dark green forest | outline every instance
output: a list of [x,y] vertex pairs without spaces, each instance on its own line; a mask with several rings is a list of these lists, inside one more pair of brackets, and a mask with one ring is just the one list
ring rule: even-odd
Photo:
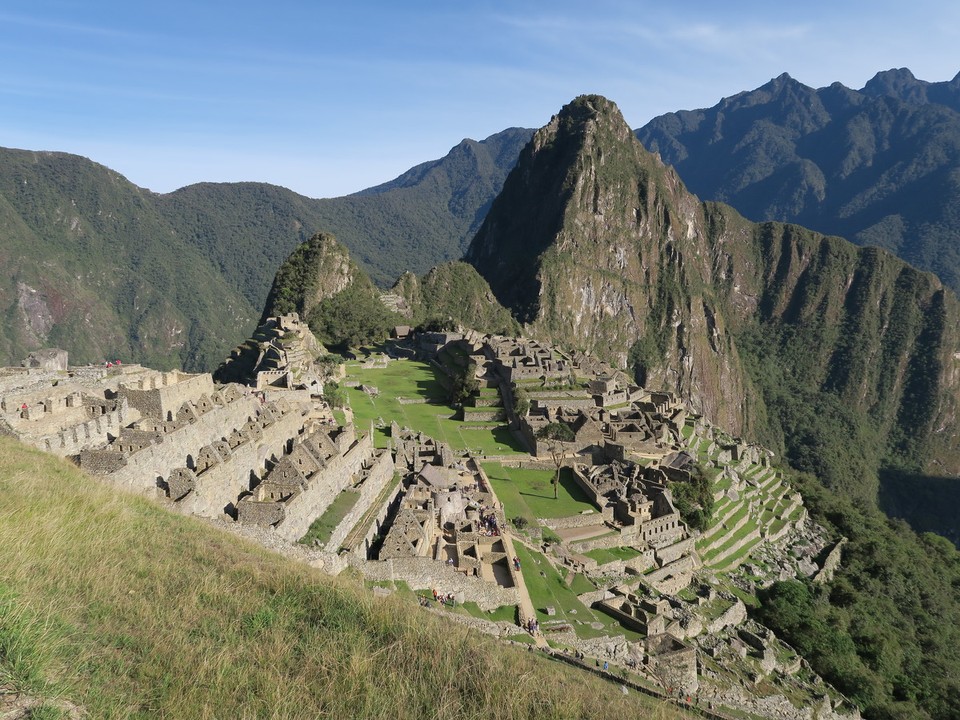
[[933,718],[945,720],[956,717],[960,702],[960,554],[948,540],[933,533],[918,535],[903,522],[887,517],[875,507],[858,505],[841,494],[824,489],[815,477],[803,473],[793,479],[814,519],[829,529],[834,536],[849,539],[842,552],[842,562],[832,582],[821,584],[797,581],[779,582],[760,593],[762,604],[756,616],[802,653],[815,670],[864,708],[866,718],[898,720]]

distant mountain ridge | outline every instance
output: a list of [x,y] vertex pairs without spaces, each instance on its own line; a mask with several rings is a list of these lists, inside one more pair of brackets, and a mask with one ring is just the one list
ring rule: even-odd
[[[320,231],[334,233],[378,286],[389,287],[405,270],[421,274],[440,262],[461,258],[532,131],[514,127],[481,141],[463,140],[444,158],[419,165],[391,181],[346,197],[316,200],[264,183],[200,183],[162,196],[138,188],[116,173],[84,159],[59,153],[34,153],[44,161],[24,163],[17,151],[0,151],[0,248],[19,279],[0,283],[0,363],[13,363],[40,345],[63,344],[81,362],[116,355],[162,367],[210,368],[251,331],[277,268],[293,249]],[[858,92],[837,83],[815,91],[784,74],[761,88],[725,99],[712,109],[664,114],[636,132],[644,143],[677,168],[686,185],[704,199],[724,200],[754,220],[780,219],[890,250],[918,267],[934,271],[953,289],[960,287],[960,78],[928,84],[903,69],[879,73]],[[63,217],[92,222],[85,238],[98,238],[87,251],[63,230]],[[84,211],[71,213],[74,201]]]
[[728,97],[709,109],[675,112],[658,117],[636,132],[645,146],[677,169],[689,188],[701,198],[726,202],[751,219],[795,222],[827,234],[840,235],[860,245],[875,245],[889,250],[919,268],[935,272],[954,291],[960,290],[960,74],[947,82],[930,83],[916,79],[908,69],[881,71],[858,92],[837,83],[816,90],[784,74],[755,90]]
[[163,368],[211,369],[252,331],[278,268],[292,250],[321,230],[338,234],[358,263],[382,287],[388,287],[407,269],[423,273],[442,261],[459,258],[531,131],[512,128],[479,142],[464,139],[445,158],[415,167],[396,180],[349,197],[315,200],[274,185],[259,183],[199,183],[162,196],[136,186],[112,170],[75,155],[0,149],[0,260],[15,271],[0,283],[0,365],[16,364],[33,348],[61,345],[80,363],[119,358]]

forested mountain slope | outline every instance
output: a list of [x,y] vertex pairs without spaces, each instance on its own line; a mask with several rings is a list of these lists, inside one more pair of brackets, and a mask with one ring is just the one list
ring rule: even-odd
[[18,363],[33,348],[55,345],[69,350],[75,363],[120,359],[141,361],[157,367],[210,367],[233,343],[232,333],[235,328],[247,329],[255,319],[254,307],[188,242],[183,239],[155,206],[156,197],[107,168],[79,157],[65,154],[4,150],[0,152],[0,261],[9,271],[0,278],[0,306],[3,310],[0,337],[0,364]]
[[15,364],[37,347],[56,345],[68,350],[75,362],[99,362],[109,358],[143,362],[155,366],[210,370],[252,330],[278,267],[292,250],[321,230],[338,234],[362,268],[382,287],[388,287],[406,270],[424,273],[435,264],[459,257],[531,131],[512,128],[480,142],[464,139],[445,158],[418,166],[396,180],[352,196],[317,201],[280,187],[259,183],[201,183],[162,196],[136,186],[115,172],[79,156],[0,149],[0,258],[14,271],[0,282],[0,364]]

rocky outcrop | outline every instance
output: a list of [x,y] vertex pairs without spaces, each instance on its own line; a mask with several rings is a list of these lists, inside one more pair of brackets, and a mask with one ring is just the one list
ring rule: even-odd
[[328,233],[318,233],[296,248],[278,270],[266,302],[260,324],[264,324],[271,317],[296,312],[305,319],[325,299],[333,297],[357,281],[369,283],[367,277],[352,260],[347,249]]

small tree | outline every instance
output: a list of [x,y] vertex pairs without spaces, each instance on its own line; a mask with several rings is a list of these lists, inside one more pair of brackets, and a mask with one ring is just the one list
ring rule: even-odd
[[516,386],[513,392],[514,407],[514,411],[518,418],[525,416],[529,412],[530,406],[530,400],[526,391],[522,387]]
[[449,394],[450,402],[456,405],[463,405],[479,390],[480,384],[476,376],[477,365],[475,361],[470,360],[464,369],[462,374],[459,374],[453,379]]
[[335,382],[328,382],[324,387],[323,399],[329,404],[331,408],[341,408],[345,406],[347,402],[347,392]]
[[550,441],[549,448],[556,470],[553,480],[554,492],[554,499],[558,499],[559,480],[563,459],[563,442],[572,442],[575,438],[575,434],[569,426],[561,422],[551,422],[540,429],[537,434],[537,438]]

